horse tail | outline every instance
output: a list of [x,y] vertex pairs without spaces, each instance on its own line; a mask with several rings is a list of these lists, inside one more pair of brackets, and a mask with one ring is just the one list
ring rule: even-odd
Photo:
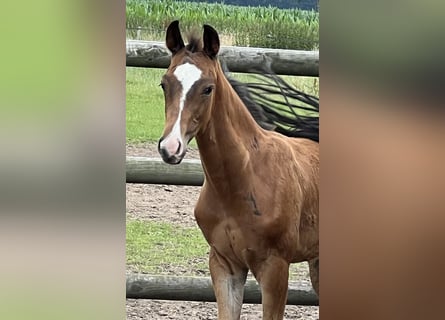
[[269,70],[255,71],[254,82],[244,83],[234,79],[226,74],[228,80],[255,120],[262,128],[269,130],[273,130],[287,136],[305,138],[319,142],[319,98],[300,91]]

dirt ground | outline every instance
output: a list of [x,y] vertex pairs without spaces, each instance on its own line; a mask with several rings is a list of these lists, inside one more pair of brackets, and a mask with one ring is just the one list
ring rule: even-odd
[[[126,183],[126,202],[127,220],[140,220],[161,221],[179,225],[183,227],[197,226],[193,214],[193,209],[200,191],[200,187],[160,185],[132,184]],[[127,299],[126,307],[127,315],[126,320],[155,319],[217,319],[217,312],[216,303],[202,302],[165,301],[141,299]],[[319,307],[305,306],[286,306],[285,319],[303,319],[312,320],[319,319]],[[159,157],[156,148],[156,144],[142,144],[138,145],[127,145],[126,152],[127,156],[136,156]],[[241,317],[242,320],[254,320],[261,319],[261,305],[244,304]],[[305,262],[298,272],[299,281],[310,283],[307,265]],[[199,158],[198,150],[191,148],[186,155],[187,159]],[[174,269],[165,271],[174,275],[180,274],[181,270]]]

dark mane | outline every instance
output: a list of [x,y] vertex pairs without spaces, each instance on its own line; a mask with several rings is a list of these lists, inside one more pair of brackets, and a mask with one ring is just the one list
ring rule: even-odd
[[202,40],[200,36],[198,36],[196,32],[193,32],[188,35],[188,44],[186,45],[186,49],[191,52],[193,53],[195,52],[202,51],[203,47]]
[[226,71],[226,76],[233,88],[241,99],[257,123],[266,130],[273,130],[287,136],[305,138],[319,142],[319,98],[305,93],[298,90],[273,73],[269,68],[263,68],[263,70],[256,71],[255,82],[243,83],[230,77]]

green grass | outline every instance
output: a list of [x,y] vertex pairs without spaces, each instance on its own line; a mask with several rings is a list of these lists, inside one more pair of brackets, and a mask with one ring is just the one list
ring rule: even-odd
[[158,69],[136,68],[126,67],[126,136],[127,142],[133,143],[151,141],[156,141],[162,134],[164,123],[164,98],[162,90],[159,86],[162,76],[166,71],[163,69]]
[[183,228],[166,223],[139,221],[127,221],[126,252],[127,268],[135,272],[152,273],[164,273],[165,266],[173,267],[178,266],[191,266],[195,269],[208,271],[208,266],[207,262],[209,247],[202,234],[198,228]]

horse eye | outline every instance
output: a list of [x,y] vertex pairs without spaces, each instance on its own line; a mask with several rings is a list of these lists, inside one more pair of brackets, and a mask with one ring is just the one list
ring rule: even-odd
[[164,83],[160,83],[159,86],[163,89],[161,90],[165,90],[165,86]]
[[212,92],[213,88],[212,86],[208,86],[210,87],[206,87],[203,91],[203,94],[208,96]]

